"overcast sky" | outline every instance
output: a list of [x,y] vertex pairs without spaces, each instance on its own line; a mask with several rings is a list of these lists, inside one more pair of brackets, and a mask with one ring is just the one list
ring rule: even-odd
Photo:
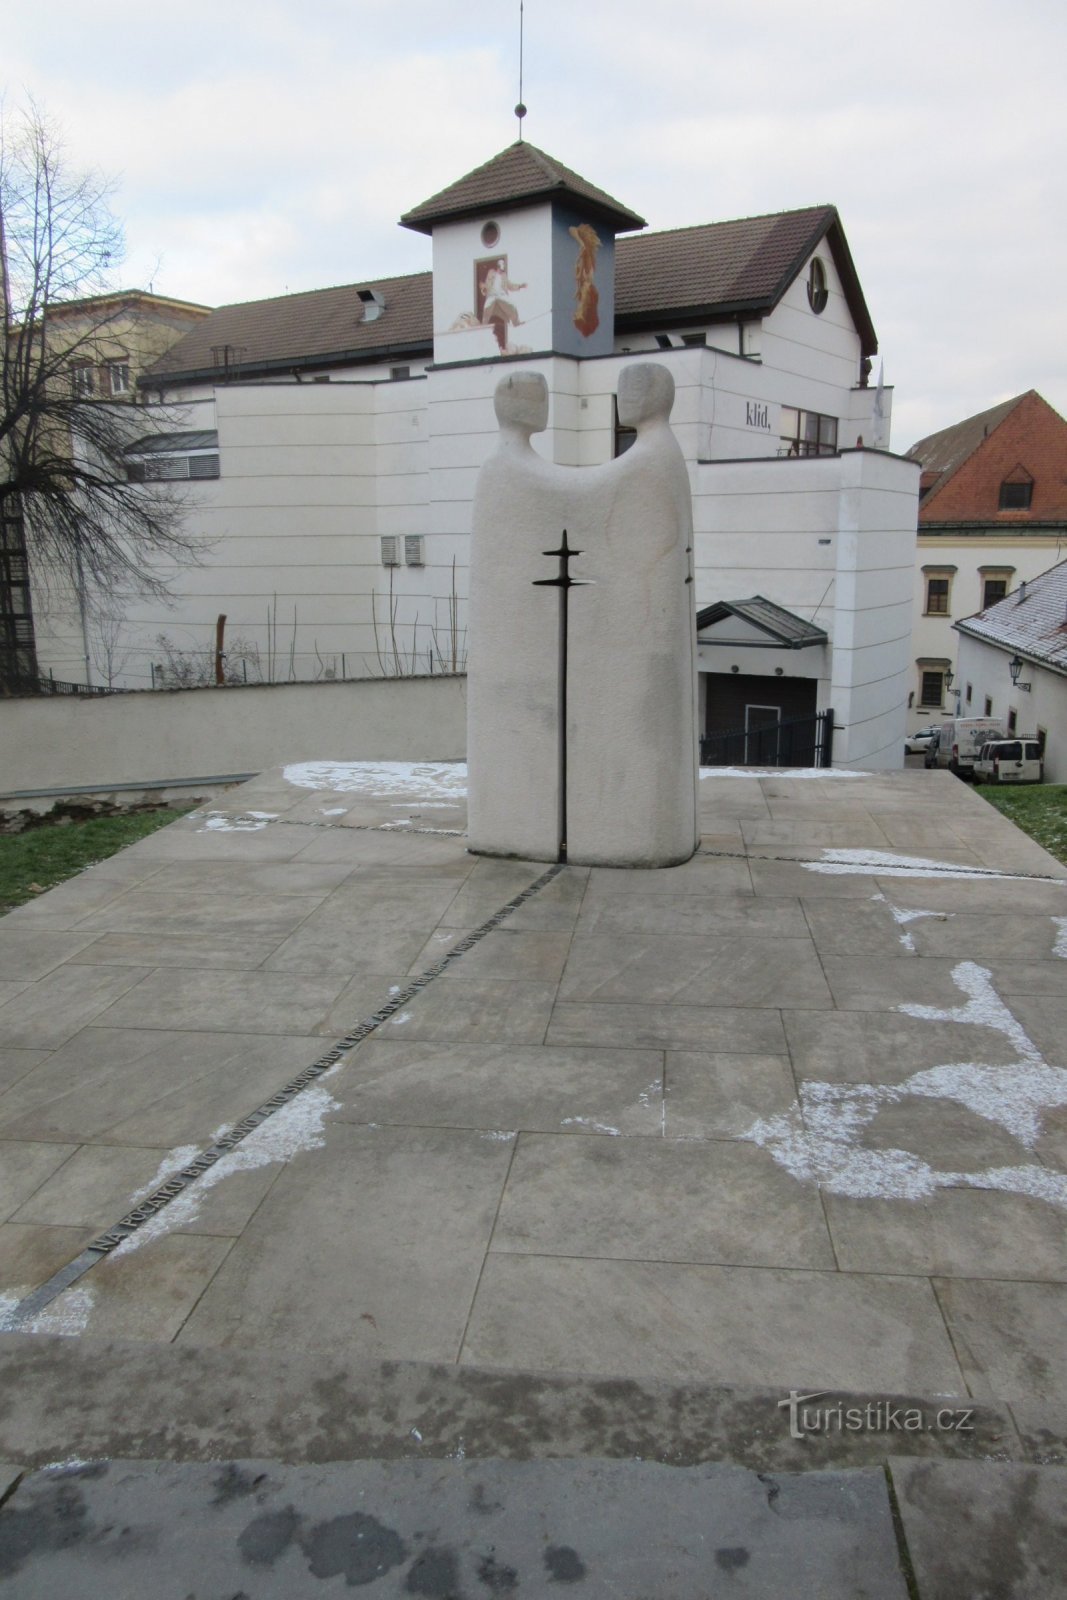
[[[525,0],[525,136],[644,216],[658,229],[830,202],[839,208],[895,392],[893,446],[902,452],[920,436],[1032,387],[1067,414],[1067,93],[1067,5],[1053,0],[821,0]],[[478,6],[453,0],[186,0],[177,8],[120,0],[0,0],[3,87],[9,116],[30,92],[65,134],[72,162],[114,174],[129,246],[122,282],[213,305],[429,268],[429,240],[396,226],[397,216],[514,141],[518,84],[518,0]]]

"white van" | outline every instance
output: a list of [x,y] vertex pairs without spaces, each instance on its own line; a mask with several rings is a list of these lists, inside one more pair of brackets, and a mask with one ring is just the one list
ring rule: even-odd
[[975,782],[1006,783],[1043,782],[1043,763],[1040,744],[1037,739],[1017,738],[991,741],[984,744],[974,764],[973,777]]
[[938,767],[947,767],[958,775],[971,776],[975,760],[985,742],[1008,737],[1002,720],[987,718],[957,718],[941,724],[937,755]]

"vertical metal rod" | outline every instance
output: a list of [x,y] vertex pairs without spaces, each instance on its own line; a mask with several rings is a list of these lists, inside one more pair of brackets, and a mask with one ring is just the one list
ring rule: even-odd
[[559,836],[558,859],[563,864],[567,859],[567,766],[568,744],[567,726],[568,706],[567,698],[568,664],[569,585],[565,583],[560,588],[559,691],[559,813],[558,832]]

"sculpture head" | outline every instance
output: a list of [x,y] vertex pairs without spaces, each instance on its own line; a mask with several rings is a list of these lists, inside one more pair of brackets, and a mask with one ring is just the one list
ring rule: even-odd
[[638,363],[624,369],[620,376],[617,397],[619,421],[624,427],[637,428],[652,420],[666,421],[669,417],[675,394],[674,380],[667,368],[655,363]]
[[494,392],[494,407],[500,427],[517,429],[527,435],[545,430],[548,422],[548,388],[545,378],[540,374],[532,372],[515,372],[500,380]]

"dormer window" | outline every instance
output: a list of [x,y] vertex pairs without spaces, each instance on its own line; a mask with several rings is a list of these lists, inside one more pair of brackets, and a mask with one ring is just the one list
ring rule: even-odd
[[1029,510],[1032,502],[1033,480],[1028,476],[1020,477],[1003,481],[1000,486],[999,497],[999,509],[1012,511]]
[[828,292],[826,270],[820,258],[814,256],[810,264],[807,286],[807,293],[810,307],[816,315],[821,314],[828,302]]

